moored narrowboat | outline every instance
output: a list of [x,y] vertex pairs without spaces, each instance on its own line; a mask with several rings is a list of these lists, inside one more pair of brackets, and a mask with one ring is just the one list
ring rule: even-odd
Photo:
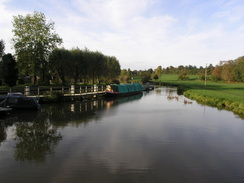
[[127,96],[138,94],[143,92],[143,88],[141,84],[139,83],[133,83],[129,84],[112,84],[107,86],[105,91],[105,95],[109,97]]

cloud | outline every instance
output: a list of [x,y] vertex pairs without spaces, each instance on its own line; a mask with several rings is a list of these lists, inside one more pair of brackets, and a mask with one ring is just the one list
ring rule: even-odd
[[27,14],[27,12],[22,10],[11,10],[7,8],[6,4],[10,2],[12,0],[1,0],[0,3],[0,10],[1,14],[0,25],[1,29],[0,36],[1,36],[0,39],[3,39],[5,43],[5,52],[8,53],[13,53],[13,52],[12,48],[11,50],[12,44],[11,40],[13,36],[12,31],[12,22],[13,16],[15,16],[19,14]]
[[11,0],[12,4],[8,7],[10,0],[5,0],[0,2],[0,10],[3,17],[0,21],[2,39],[8,42],[11,38],[11,24],[12,16],[20,14],[24,15],[35,10],[43,12],[46,16],[48,20],[51,19],[55,22],[56,32],[63,38],[64,42],[63,46],[69,49],[77,46],[81,48],[87,47],[91,50],[97,50],[102,52],[107,55],[111,55],[116,56],[119,60],[122,68],[141,69],[155,68],[160,65],[164,67],[171,65],[175,66],[182,65],[205,65],[207,61],[216,64],[221,60],[230,59],[234,59],[242,55],[244,41],[243,30],[243,4],[238,3],[238,1],[232,1],[232,3],[226,4],[219,1],[212,1],[193,3],[195,1],[180,1],[180,4],[174,3],[170,1],[148,0],[72,0],[68,1],[48,0],[41,1],[32,0],[27,8],[10,7],[15,5],[18,0]]

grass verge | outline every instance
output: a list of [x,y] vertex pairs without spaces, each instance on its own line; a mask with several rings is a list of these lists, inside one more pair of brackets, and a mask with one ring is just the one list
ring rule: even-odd
[[195,100],[200,103],[220,108],[221,109],[226,109],[231,111],[244,117],[244,83],[233,83],[213,82],[207,81],[205,87],[205,81],[198,80],[198,76],[192,75],[189,76],[189,80],[185,81],[182,81],[178,80],[178,75],[162,75],[160,79],[160,83],[161,82],[165,85],[177,86],[178,88],[182,90],[184,95],[189,98]]

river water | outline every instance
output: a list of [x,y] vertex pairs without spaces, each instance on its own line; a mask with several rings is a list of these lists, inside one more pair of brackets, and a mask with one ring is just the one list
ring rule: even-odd
[[182,96],[178,96],[175,88],[162,87],[148,93],[120,99],[107,100],[103,99],[99,100],[69,103],[43,105],[40,111],[32,112],[14,112],[9,116],[0,119],[1,124],[0,131],[0,183],[6,183],[22,182],[27,183],[72,183],[163,183],[239,183],[244,182],[244,120],[237,117],[231,112],[201,105]]

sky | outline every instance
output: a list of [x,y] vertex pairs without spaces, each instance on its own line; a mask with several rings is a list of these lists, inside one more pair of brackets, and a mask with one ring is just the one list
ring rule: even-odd
[[20,0],[0,0],[0,39],[4,40],[6,49],[5,52],[14,53],[13,46],[11,40],[13,36],[12,31],[13,27],[12,24],[13,16],[31,14],[35,11],[41,12],[45,14],[47,21],[51,21],[55,22],[55,31],[63,40],[62,48],[70,49],[78,47],[81,49],[87,48],[92,51],[99,51],[108,56],[115,56],[119,61],[122,69],[140,70],[155,69],[159,66],[163,67],[185,65],[204,66],[208,64],[216,65],[221,61],[233,60],[244,55],[244,0],[127,0]]

